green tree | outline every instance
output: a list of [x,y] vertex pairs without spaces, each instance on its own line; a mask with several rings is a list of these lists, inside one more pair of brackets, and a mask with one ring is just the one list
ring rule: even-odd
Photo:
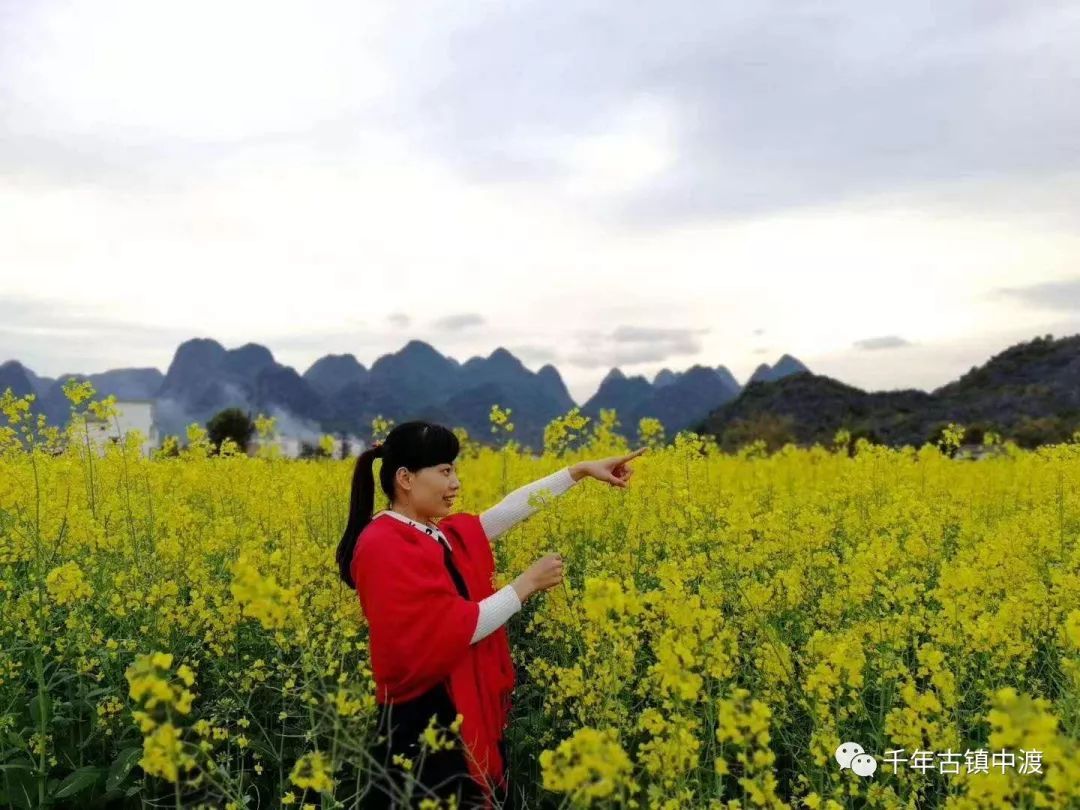
[[958,447],[964,442],[965,430],[963,426],[951,421],[934,423],[925,443],[935,444],[943,453],[951,458],[956,456]]
[[241,449],[246,450],[248,443],[255,431],[255,424],[251,417],[250,413],[234,407],[222,410],[213,417],[206,425],[208,437],[216,452],[220,451],[221,444],[227,438],[232,438]]
[[862,426],[849,429],[845,428],[837,432],[834,439],[834,447],[841,452],[846,452],[849,457],[856,457],[859,439],[863,439],[872,444],[884,444],[879,433],[871,428]]
[[793,417],[787,414],[779,415],[767,413],[758,413],[744,419],[733,420],[724,430],[720,442],[723,449],[730,452],[759,440],[763,441],[766,451],[770,453],[774,452],[790,442],[796,442]]
[[1014,425],[1011,432],[1013,438],[1018,446],[1028,449],[1033,449],[1041,445],[1050,444],[1064,443],[1070,440],[1075,426],[1059,416],[1047,416],[1037,418],[1027,417],[1023,418]]
[[332,458],[332,453],[320,442],[301,441],[298,457],[303,459],[318,458]]

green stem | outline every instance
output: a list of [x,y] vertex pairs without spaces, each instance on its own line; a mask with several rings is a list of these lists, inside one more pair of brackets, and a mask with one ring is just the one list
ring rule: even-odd
[[91,513],[95,518],[97,517],[94,478],[94,465],[93,461],[94,451],[91,449],[88,425],[85,420],[85,412],[83,415],[83,422],[85,438],[85,445],[87,452],[87,458],[89,477],[89,497]]
[[44,676],[44,666],[40,646],[35,644],[35,672],[38,689],[39,719],[39,758],[37,778],[38,794],[38,807],[45,807],[46,773],[45,769],[46,761],[46,749],[45,738],[47,723],[45,696],[46,686]]

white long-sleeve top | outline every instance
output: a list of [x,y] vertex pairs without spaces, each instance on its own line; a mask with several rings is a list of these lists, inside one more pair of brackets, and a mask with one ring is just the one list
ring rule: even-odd
[[[536,512],[540,507],[528,504],[529,498],[535,493],[548,489],[554,496],[560,495],[576,483],[567,466],[557,471],[523,486],[507,494],[500,502],[481,513],[479,517],[483,528],[490,541],[494,540],[506,531]],[[471,643],[476,643],[500,627],[523,606],[512,584],[508,584],[490,596],[480,601],[477,625]],[[450,542],[435,524],[425,525],[388,508],[385,513],[428,533],[437,542],[443,543],[448,549],[452,549]]]

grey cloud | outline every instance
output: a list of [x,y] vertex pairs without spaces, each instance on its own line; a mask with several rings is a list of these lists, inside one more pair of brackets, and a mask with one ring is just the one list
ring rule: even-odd
[[25,334],[86,335],[106,332],[121,333],[159,334],[168,330],[144,324],[90,314],[76,303],[53,298],[8,295],[0,298],[0,331],[12,334]]
[[642,327],[622,325],[612,330],[611,339],[620,343],[649,342],[661,342],[674,343],[693,347],[692,350],[696,350],[698,344],[693,335],[706,333],[708,329],[668,328]]
[[108,341],[121,340],[141,343],[151,340],[169,340],[190,337],[186,329],[176,328],[103,317],[85,309],[77,302],[54,298],[15,296],[0,297],[0,333],[6,342],[17,343],[18,340],[34,338],[59,342],[71,341],[72,348],[87,340]]
[[856,349],[870,350],[874,350],[896,348],[908,346],[912,345],[909,341],[901,337],[894,335],[890,335],[857,340],[852,344]]
[[685,353],[665,351],[661,346],[640,346],[620,349],[608,349],[586,350],[568,355],[567,360],[571,365],[583,368],[591,368],[617,366],[626,366],[667,360],[674,355]]
[[474,313],[463,313],[442,317],[433,322],[434,327],[441,330],[459,331],[474,326],[482,325],[485,322],[483,317]]
[[[16,132],[6,138],[0,153],[0,176],[24,188],[45,187],[60,184],[66,187],[88,186],[97,187],[103,186],[134,193],[144,193],[148,190],[173,191],[188,187],[196,174],[253,146],[253,141],[194,142],[178,138],[155,137],[147,142],[126,142],[118,138],[109,139],[87,134]],[[295,141],[299,136],[293,135],[284,140]]]
[[[0,360],[16,359],[39,374],[54,377],[63,373],[91,373],[109,368],[159,365],[163,357],[168,359],[178,343],[192,336],[188,330],[135,322],[89,314],[77,304],[57,299],[7,295],[0,299]],[[57,369],[58,357],[64,365]]]
[[384,333],[377,333],[355,329],[342,329],[338,330],[311,330],[296,334],[264,335],[256,341],[276,351],[295,351],[314,352],[318,354],[341,353],[343,347],[362,347],[367,350],[375,344],[388,344],[392,342],[392,336]]
[[[773,0],[722,3],[629,4],[594,0],[556,7],[537,1],[493,6],[435,5],[418,15],[403,7],[385,41],[396,90],[390,99],[328,114],[290,130],[214,140],[152,136],[121,130],[91,136],[13,125],[35,119],[20,95],[0,87],[0,125],[11,124],[0,154],[0,175],[20,183],[111,183],[138,190],[186,185],[196,170],[267,148],[330,159],[350,153],[365,130],[376,129],[407,138],[480,181],[560,181],[576,171],[565,159],[567,145],[584,136],[602,134],[628,105],[645,98],[671,110],[674,163],[643,188],[590,203],[593,214],[647,228],[720,216],[739,216],[866,195],[896,195],[919,190],[939,195],[952,184],[980,179],[1008,181],[1008,187],[1045,188],[1066,171],[1080,169],[1080,106],[1063,101],[1075,96],[1080,60],[1080,16],[1068,0],[1024,4],[1002,0],[961,0],[948,4],[921,2],[893,5],[885,15],[878,6],[830,0],[801,6]],[[1077,195],[1062,193],[1035,203],[1075,223]]]
[[584,368],[623,366],[665,361],[670,358],[698,354],[702,347],[697,335],[706,333],[709,329],[640,327],[623,325],[608,333],[586,331],[578,334],[578,350],[568,356],[567,361],[572,365]]
[[556,361],[557,357],[557,353],[549,348],[532,344],[518,345],[508,347],[509,351],[527,364],[532,363],[552,363]]
[[394,313],[388,316],[388,320],[396,327],[401,328],[405,328],[409,326],[411,322],[411,318],[405,313]]
[[556,178],[570,171],[562,159],[567,140],[601,132],[626,105],[640,98],[656,98],[674,110],[675,164],[639,193],[610,201],[627,221],[639,226],[752,213],[974,178],[1019,178],[1034,182],[1080,166],[1080,106],[1061,102],[1075,94],[1080,58],[1080,18],[1070,2],[1022,4],[1003,1],[905,4],[884,15],[877,6],[835,2],[798,6],[780,2],[631,4],[594,0],[558,10],[542,2],[490,7],[472,27],[433,16],[424,53],[445,50],[441,71],[407,51],[415,66],[405,86],[418,88],[406,123],[424,143],[478,178]]
[[988,294],[992,296],[1001,296],[1014,299],[1026,304],[1042,308],[1067,312],[1074,312],[1080,309],[1080,278],[1055,281],[1049,281],[1023,287],[1007,287],[997,288]]

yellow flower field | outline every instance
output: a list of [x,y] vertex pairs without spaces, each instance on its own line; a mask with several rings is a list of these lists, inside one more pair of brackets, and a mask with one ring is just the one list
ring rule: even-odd
[[[512,785],[527,807],[750,808],[1080,807],[1080,443],[1007,453],[976,462],[952,460],[934,445],[896,450],[870,445],[783,449],[768,457],[760,444],[728,456],[689,432],[665,443],[654,422],[642,420],[641,441],[651,445],[626,491],[584,481],[495,542],[502,586],[546,551],[565,555],[567,584],[531,601],[509,624],[518,680],[509,735]],[[0,429],[0,806],[352,807],[365,777],[375,710],[359,599],[339,581],[333,554],[346,517],[353,461],[246,457],[227,445],[213,456],[203,430],[189,429],[190,445],[176,456],[139,457],[137,437],[98,456],[80,442],[77,417],[66,433],[28,420],[26,402],[7,396],[0,403],[11,427]],[[572,413],[550,425],[544,455],[482,447],[462,434],[460,510],[479,513],[507,491],[577,460],[627,451],[608,414],[594,425]],[[877,759],[870,777],[840,767],[833,753],[851,741]],[[1017,763],[993,756],[985,773],[965,766],[965,751],[1013,752]],[[111,407],[75,385],[69,393],[76,411]],[[457,729],[428,729],[424,749],[442,745]],[[492,427],[509,434],[512,425],[499,410]],[[950,754],[959,755],[959,773],[943,770]]]

